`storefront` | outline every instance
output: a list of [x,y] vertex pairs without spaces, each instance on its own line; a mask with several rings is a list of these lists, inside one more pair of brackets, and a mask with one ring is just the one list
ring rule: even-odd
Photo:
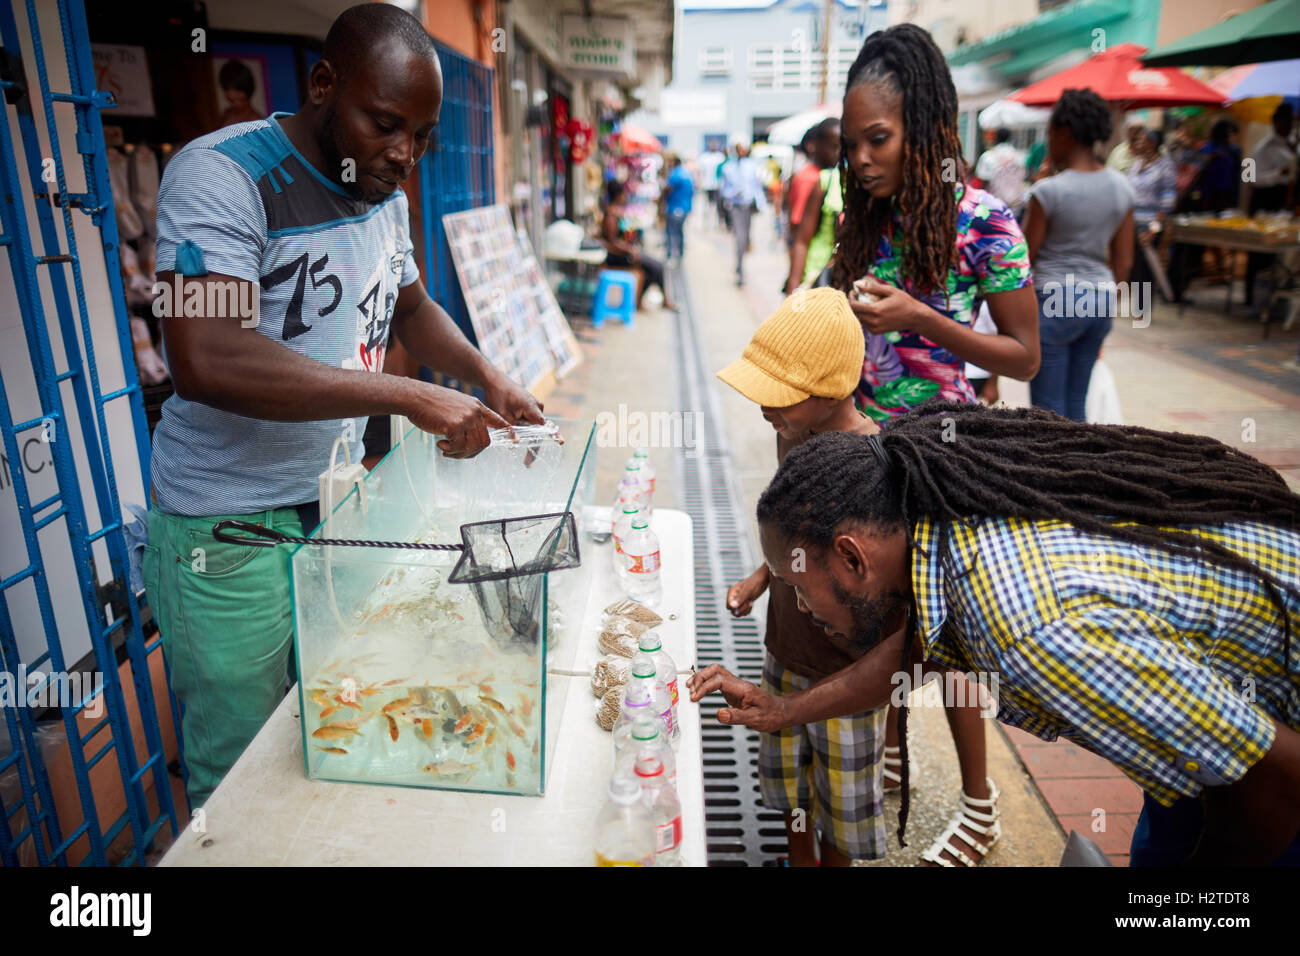
[[[299,109],[330,24],[351,0],[296,5],[240,0],[149,0],[124,7],[109,0],[0,0],[0,78],[5,88],[5,135],[0,138],[0,185],[24,202],[5,205],[0,252],[0,435],[4,436],[0,473],[0,645],[7,665],[62,674],[64,686],[85,674],[103,682],[94,708],[67,692],[11,714],[0,726],[0,801],[11,828],[0,826],[0,863],[138,862],[155,833],[182,828],[189,814],[175,766],[177,705],[168,692],[160,644],[131,565],[149,485],[150,432],[170,388],[160,357],[152,297],[157,189],[167,163],[188,141],[226,125]],[[491,41],[496,5],[485,0],[401,4],[426,22],[443,58],[445,96],[438,142],[406,184],[417,258],[431,294],[469,331],[441,222],[442,215],[495,201],[497,112]],[[395,347],[388,352],[385,371],[418,375]]]

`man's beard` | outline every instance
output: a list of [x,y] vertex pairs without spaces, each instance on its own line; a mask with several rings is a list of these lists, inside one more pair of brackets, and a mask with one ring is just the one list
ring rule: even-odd
[[868,596],[854,597],[832,577],[830,581],[833,595],[840,604],[850,610],[852,625],[849,641],[857,653],[864,654],[879,644],[884,637],[883,630],[896,611],[907,607],[907,597],[899,589],[893,589],[874,597]]
[[358,180],[344,181],[342,175],[344,157],[339,145],[339,133],[336,108],[332,105],[323,108],[321,120],[315,131],[316,141],[326,165],[322,173],[353,197],[375,205],[384,198],[372,199],[364,194]]

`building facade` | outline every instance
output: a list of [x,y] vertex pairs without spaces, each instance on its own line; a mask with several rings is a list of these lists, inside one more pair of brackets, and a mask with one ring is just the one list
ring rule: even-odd
[[[678,7],[673,82],[665,90],[658,110],[633,115],[633,120],[658,135],[667,147],[688,156],[733,140],[761,140],[772,123],[825,101],[841,100],[847,73],[867,34],[887,25],[887,5],[881,0],[684,0]],[[823,78],[824,48],[829,48],[829,69]]]

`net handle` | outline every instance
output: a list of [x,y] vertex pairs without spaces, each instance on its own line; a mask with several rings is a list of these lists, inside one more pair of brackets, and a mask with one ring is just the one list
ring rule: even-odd
[[[285,543],[330,546],[424,550],[431,551],[463,551],[464,544],[436,544],[432,543],[312,538],[291,535],[250,522],[228,519],[216,523],[212,529],[212,536],[222,542],[247,546],[270,547]],[[248,533],[239,535],[228,533],[231,529]]]

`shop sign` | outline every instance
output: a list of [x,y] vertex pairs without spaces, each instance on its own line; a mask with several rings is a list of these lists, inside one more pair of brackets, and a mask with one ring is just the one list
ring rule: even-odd
[[576,73],[616,76],[631,79],[636,73],[634,22],[628,18],[583,17],[575,15],[564,17],[562,25],[562,60],[565,67]]
[[681,127],[700,126],[720,126],[726,123],[727,96],[725,90],[665,89],[660,94],[660,119],[664,125]]

